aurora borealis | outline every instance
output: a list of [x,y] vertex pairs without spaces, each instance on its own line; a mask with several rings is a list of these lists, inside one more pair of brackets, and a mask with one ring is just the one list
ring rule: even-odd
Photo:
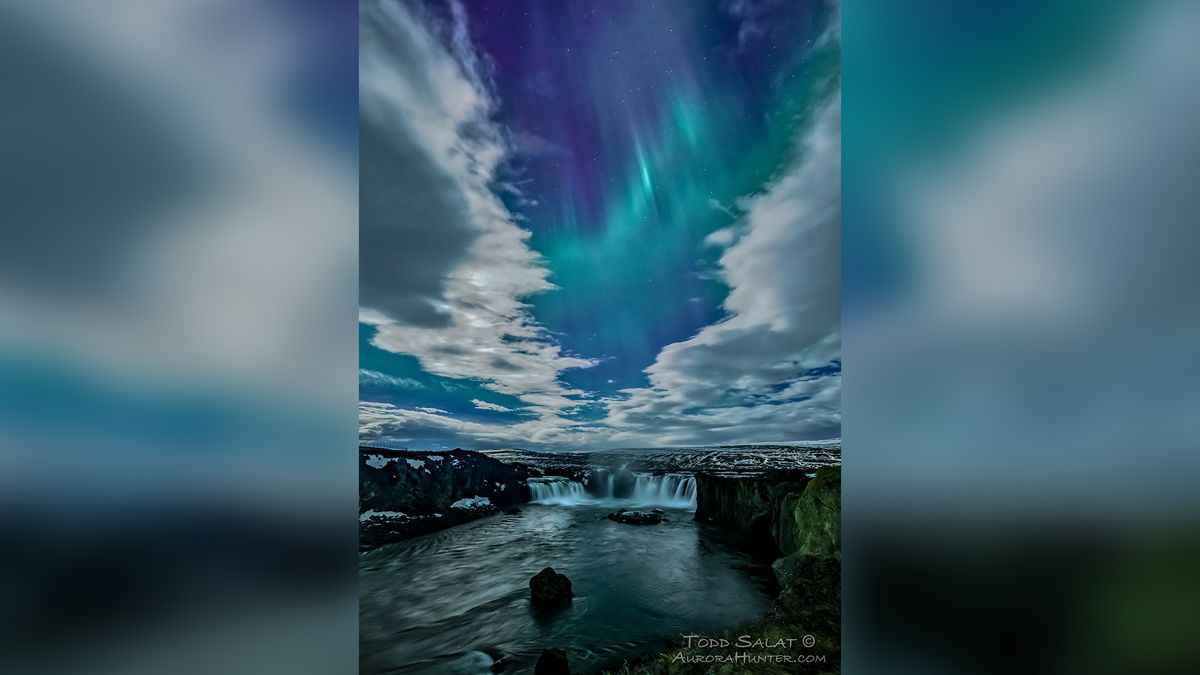
[[775,0],[719,2],[363,2],[360,21],[360,433],[364,440],[421,448],[521,447],[530,449],[769,442],[822,439],[840,436],[839,242],[840,192],[840,64],[837,4]]

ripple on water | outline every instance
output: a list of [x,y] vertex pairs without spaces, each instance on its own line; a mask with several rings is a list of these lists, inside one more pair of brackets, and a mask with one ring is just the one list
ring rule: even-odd
[[[669,522],[653,526],[629,526],[603,518],[613,505],[553,506],[530,504],[517,517],[495,516],[368,552],[360,558],[360,640],[362,672],[464,673],[491,672],[494,663],[501,673],[529,672],[543,648],[558,647],[568,652],[573,672],[586,673],[658,650],[689,632],[708,633],[755,619],[766,611],[772,594],[768,568],[729,548],[715,531],[692,521],[688,510],[668,509]],[[569,607],[557,612],[534,612],[528,601],[528,579],[547,565],[570,576],[577,597]]]

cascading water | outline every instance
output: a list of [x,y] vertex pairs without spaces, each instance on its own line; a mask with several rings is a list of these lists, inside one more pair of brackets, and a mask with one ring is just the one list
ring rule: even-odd
[[564,477],[550,476],[551,477],[530,478],[528,482],[533,502],[545,504],[573,504],[587,502],[588,498],[583,484]]
[[635,483],[632,501],[641,504],[654,504],[679,507],[696,507],[696,482],[694,476],[682,474],[652,475],[640,474],[635,476]]
[[528,482],[533,503],[556,505],[569,505],[595,503],[599,500],[610,500],[638,505],[689,508],[696,508],[696,478],[689,474],[666,474],[662,475],[636,474],[632,495],[627,498],[623,497],[619,499],[615,497],[616,477],[610,472],[598,485],[594,483],[590,493],[583,483],[565,477],[551,476],[530,478]]

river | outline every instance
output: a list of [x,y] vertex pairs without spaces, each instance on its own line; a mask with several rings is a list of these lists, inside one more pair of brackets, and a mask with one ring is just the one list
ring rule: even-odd
[[[563,484],[543,502],[523,505],[519,514],[494,516],[360,554],[360,666],[363,673],[485,674],[530,672],[543,648],[557,647],[567,652],[573,673],[595,672],[670,646],[687,633],[709,634],[756,619],[765,613],[775,592],[769,567],[739,550],[738,534],[692,521],[693,509],[677,485],[659,491],[668,522],[647,526],[619,524],[603,517],[617,508],[651,505],[589,497]],[[529,603],[529,578],[548,565],[570,577],[576,598],[568,608],[555,611],[535,611]]]

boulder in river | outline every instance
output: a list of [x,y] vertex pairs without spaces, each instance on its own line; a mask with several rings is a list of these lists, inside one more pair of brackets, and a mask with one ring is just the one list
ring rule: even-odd
[[552,648],[543,650],[535,666],[534,675],[570,675],[569,664],[567,656],[563,650],[556,648]]
[[558,573],[551,567],[547,567],[529,580],[532,604],[536,607],[560,607],[570,603],[573,596],[571,582],[566,575]]
[[660,513],[639,511],[629,511],[622,509],[618,511],[608,514],[608,519],[618,522],[629,524],[640,525],[658,524],[663,521],[663,517]]

